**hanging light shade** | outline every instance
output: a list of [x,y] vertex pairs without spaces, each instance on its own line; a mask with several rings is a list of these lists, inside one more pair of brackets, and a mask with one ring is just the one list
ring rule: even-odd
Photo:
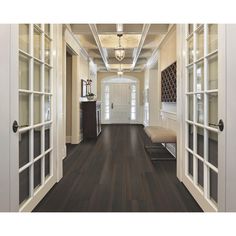
[[115,57],[118,61],[122,61],[124,59],[125,55],[125,49],[122,47],[121,46],[120,39],[122,35],[123,34],[119,34],[117,35],[119,38],[119,46],[113,50],[115,50]]

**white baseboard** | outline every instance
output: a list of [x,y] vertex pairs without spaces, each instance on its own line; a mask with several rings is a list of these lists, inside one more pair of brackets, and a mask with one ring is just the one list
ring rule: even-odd
[[65,144],[64,147],[62,149],[62,161],[66,156],[67,150],[65,149],[67,149]]

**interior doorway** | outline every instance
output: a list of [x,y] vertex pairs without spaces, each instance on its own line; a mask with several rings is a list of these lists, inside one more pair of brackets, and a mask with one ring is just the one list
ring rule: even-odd
[[69,144],[71,143],[72,129],[72,55],[68,47],[67,46],[66,55],[66,143]]

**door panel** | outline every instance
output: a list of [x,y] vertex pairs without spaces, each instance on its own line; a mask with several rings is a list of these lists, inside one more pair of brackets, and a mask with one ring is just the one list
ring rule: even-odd
[[0,112],[1,116],[0,129],[1,130],[0,143],[1,156],[0,161],[0,194],[1,198],[0,203],[0,212],[6,211],[10,211],[10,181],[9,177],[10,173],[10,162],[9,164],[10,149],[9,128],[11,124],[10,120],[10,96],[9,92],[10,88],[10,67],[9,63],[10,59],[10,47],[11,29],[10,25],[6,25],[0,24],[0,36],[1,40],[0,47],[1,54],[0,55],[0,63],[1,67],[0,74],[0,93],[1,99]]
[[31,211],[48,191],[56,183],[54,147],[53,146],[53,129],[54,125],[53,116],[53,79],[52,75],[53,65],[52,60],[53,30],[52,25],[45,24],[35,25],[31,24],[29,25],[21,24],[19,27],[19,94],[19,128],[18,130],[19,146],[19,205],[20,211]]
[[129,84],[111,84],[110,87],[110,94],[111,114],[111,122],[114,123],[129,123],[130,121],[130,105],[129,103],[130,99],[130,95]]
[[[218,83],[218,25],[208,25],[210,24],[196,25],[189,25],[185,28],[192,30],[187,32],[186,39],[187,54],[186,71],[187,79],[185,88],[186,94],[186,98],[185,115],[186,113],[185,126],[186,131],[185,146],[186,154],[185,158],[184,175],[183,181],[193,195],[204,210],[209,211],[218,211],[218,181],[219,177],[218,164],[218,137],[220,134],[218,127],[218,120],[221,116],[218,107],[220,101],[224,100],[224,96],[219,96]],[[225,158],[223,156],[219,158]]]

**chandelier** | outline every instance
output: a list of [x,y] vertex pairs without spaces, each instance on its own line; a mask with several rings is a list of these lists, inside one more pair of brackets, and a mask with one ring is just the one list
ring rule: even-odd
[[117,34],[117,35],[119,38],[119,46],[113,50],[115,50],[115,57],[118,61],[122,61],[124,59],[125,55],[125,50],[121,45],[120,41],[122,36],[122,34]]

